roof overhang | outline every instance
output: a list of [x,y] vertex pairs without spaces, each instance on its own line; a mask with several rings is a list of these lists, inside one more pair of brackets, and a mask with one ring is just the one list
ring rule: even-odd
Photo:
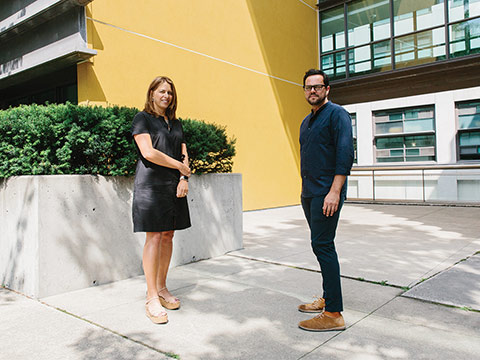
[[0,21],[0,42],[6,41],[24,32],[32,29],[78,6],[84,6],[94,0],[38,0],[19,10],[8,17]]

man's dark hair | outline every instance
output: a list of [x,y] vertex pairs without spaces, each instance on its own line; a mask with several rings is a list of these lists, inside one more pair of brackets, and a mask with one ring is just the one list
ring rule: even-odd
[[329,86],[329,79],[327,74],[321,70],[317,69],[309,69],[305,74],[303,78],[303,86],[305,86],[305,82],[308,77],[311,76],[316,75],[320,75],[323,77],[324,83],[325,86]]

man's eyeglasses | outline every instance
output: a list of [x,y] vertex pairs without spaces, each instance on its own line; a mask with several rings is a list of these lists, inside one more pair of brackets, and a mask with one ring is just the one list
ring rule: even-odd
[[302,88],[304,88],[304,91],[308,92],[312,90],[313,88],[316,91],[318,91],[322,89],[324,87],[326,88],[327,86],[323,84],[316,84],[314,85],[306,85]]

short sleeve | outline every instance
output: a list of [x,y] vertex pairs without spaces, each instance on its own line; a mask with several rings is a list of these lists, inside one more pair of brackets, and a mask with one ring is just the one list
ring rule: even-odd
[[147,119],[143,112],[138,112],[133,119],[131,131],[132,135],[147,133],[148,134],[150,133]]
[[185,143],[186,144],[185,136],[184,134],[183,127],[182,123],[178,120],[176,121],[179,121],[181,132],[181,143]]

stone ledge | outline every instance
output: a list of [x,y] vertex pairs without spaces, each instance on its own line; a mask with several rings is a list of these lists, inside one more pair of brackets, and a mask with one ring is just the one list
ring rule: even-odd
[[[111,177],[84,175],[53,175],[49,176],[24,176],[0,179],[0,278],[2,285],[34,297],[43,297],[119,280],[143,274],[141,260],[145,234],[133,234],[131,215],[131,203],[133,188],[133,177]],[[242,248],[242,201],[241,174],[208,174],[192,176],[188,198],[193,227],[175,233],[171,267],[216,256]]]

